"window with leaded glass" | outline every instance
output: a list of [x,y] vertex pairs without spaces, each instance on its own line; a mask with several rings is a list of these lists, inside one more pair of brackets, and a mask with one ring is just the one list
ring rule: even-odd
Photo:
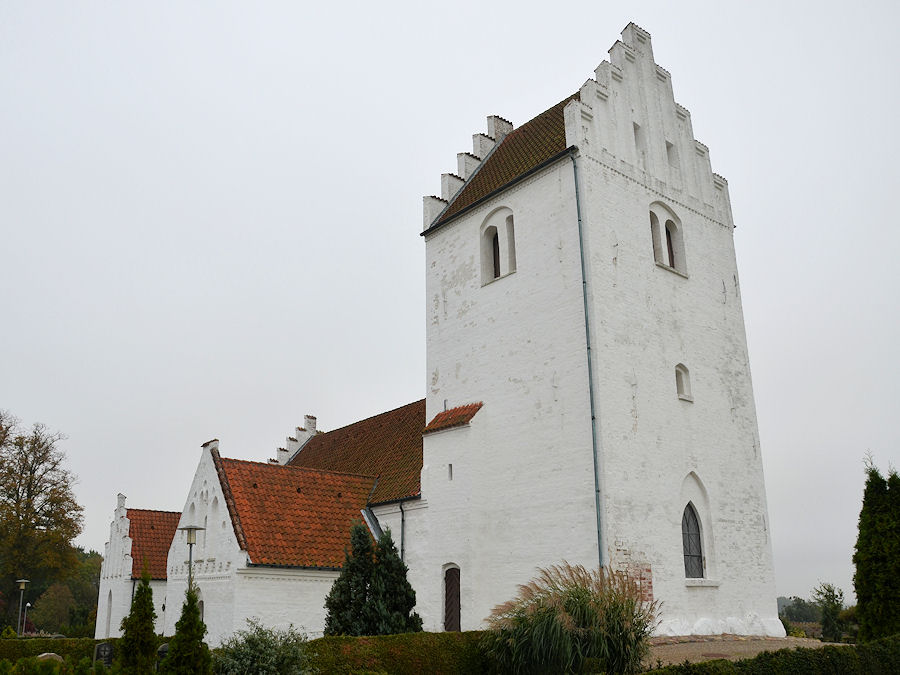
[[687,578],[704,578],[701,538],[699,521],[693,505],[689,503],[684,510],[682,521],[682,528],[685,574]]

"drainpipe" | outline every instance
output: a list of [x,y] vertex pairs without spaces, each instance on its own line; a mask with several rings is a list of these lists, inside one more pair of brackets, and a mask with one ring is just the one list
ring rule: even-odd
[[399,506],[401,514],[401,522],[400,545],[400,553],[401,561],[404,561],[404,553],[405,531],[405,512],[403,507],[403,503],[402,499],[399,503]]
[[572,147],[569,156],[572,161],[578,229],[578,236],[581,268],[585,334],[591,422],[592,452],[594,477],[596,519],[599,563],[601,567],[608,567],[608,557],[604,546],[603,529],[603,521],[601,507],[601,489],[599,457],[601,446],[598,432],[599,412],[595,399],[592,351],[591,347],[590,318],[583,227],[580,199],[578,171],[575,154],[576,148]]

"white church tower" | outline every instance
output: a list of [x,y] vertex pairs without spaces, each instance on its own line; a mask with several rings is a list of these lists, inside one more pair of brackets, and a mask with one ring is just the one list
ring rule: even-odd
[[784,634],[777,612],[765,489],[736,262],[727,181],[711,171],[708,149],[693,137],[690,113],[674,101],[670,74],[655,63],[649,33],[630,23],[595,73],[576,93],[517,129],[500,117],[489,117],[487,134],[475,134],[473,152],[458,155],[458,173],[442,176],[442,197],[425,197],[427,364],[426,428],[419,511],[408,523],[410,540],[428,541],[428,546],[411,546],[406,557],[427,630],[479,627],[494,605],[506,600],[541,567],[562,561],[627,569],[643,580],[646,591],[663,602],[658,632],[672,634],[708,633]]

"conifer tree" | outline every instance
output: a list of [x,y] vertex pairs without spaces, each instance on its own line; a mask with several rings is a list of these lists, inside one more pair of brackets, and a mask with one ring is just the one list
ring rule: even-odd
[[351,551],[345,551],[345,561],[339,576],[335,581],[326,599],[325,606],[326,610],[325,635],[372,635],[367,606],[369,599],[371,581],[374,562],[373,557],[372,544],[367,527],[356,520],[351,527]]
[[401,559],[391,536],[390,530],[386,529],[376,545],[374,566],[371,587],[369,607],[371,634],[383,635],[422,631],[422,620],[413,610],[416,603],[416,594],[407,579],[407,566]]
[[155,629],[156,613],[153,604],[149,570],[145,561],[140,582],[136,590],[129,613],[121,622],[122,637],[118,644],[119,659],[123,672],[127,675],[142,675],[152,673],[155,665],[157,644]]
[[866,467],[867,479],[859,521],[858,537],[853,560],[856,567],[854,585],[857,597],[857,613],[859,624],[859,641],[865,641],[900,633],[900,478],[893,470],[886,481],[869,459]]
[[165,659],[161,662],[159,672],[177,675],[212,675],[211,656],[208,646],[202,641],[207,629],[200,616],[197,593],[194,587],[190,586],[186,592],[185,600],[180,618],[176,624],[176,633],[169,645],[169,652]]

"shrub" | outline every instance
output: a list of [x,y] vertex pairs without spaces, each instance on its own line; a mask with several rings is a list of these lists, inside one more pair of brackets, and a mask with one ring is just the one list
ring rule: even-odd
[[479,648],[482,632],[447,632],[437,633],[417,632],[397,635],[363,637],[341,636],[329,636],[310,641],[308,647],[312,666],[320,673],[332,675],[380,675],[388,673],[392,675],[457,675],[461,673],[472,674],[488,672],[489,664]]
[[121,624],[122,636],[119,642],[118,657],[124,673],[144,674],[153,672],[156,661],[157,638],[155,632],[156,613],[153,605],[152,590],[150,586],[150,574],[145,563],[140,583],[135,593],[129,614],[123,618]]
[[488,619],[489,629],[482,641],[482,646],[499,669],[505,672],[540,673],[578,673],[589,665],[594,669],[618,673],[637,673],[649,649],[649,637],[655,625],[656,602],[643,600],[639,586],[626,574],[603,569],[593,570],[565,563],[540,570],[536,579],[520,587],[516,599],[495,608]]
[[13,639],[17,637],[16,631],[10,626],[6,626],[0,634],[0,638],[5,639]]
[[840,642],[843,631],[843,624],[840,618],[840,614],[843,608],[843,592],[830,583],[820,583],[813,591],[815,601],[822,609],[822,628],[823,640],[834,642]]
[[165,659],[160,663],[159,672],[177,675],[208,675],[211,671],[211,656],[208,646],[202,641],[207,629],[201,619],[196,590],[191,585],[187,590],[181,616],[176,624],[176,633],[169,643],[169,651]]
[[285,630],[265,628],[258,620],[248,619],[248,630],[238,631],[213,653],[214,672],[221,675],[243,675],[248,672],[257,675],[302,675],[315,672],[309,668],[309,660],[306,650],[307,643],[306,636],[291,627]]

